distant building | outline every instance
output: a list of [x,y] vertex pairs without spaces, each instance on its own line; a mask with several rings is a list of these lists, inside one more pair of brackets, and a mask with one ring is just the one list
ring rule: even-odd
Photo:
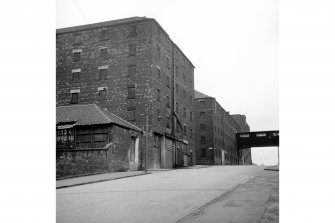
[[165,31],[155,19],[143,17],[130,18],[59,29],[56,35],[56,100],[57,106],[66,106],[76,104],[96,104],[138,127],[145,130],[148,121],[148,141],[141,141],[141,147],[147,149],[141,155],[142,160],[147,159],[147,168],[168,168],[191,165],[195,165],[194,138],[194,110],[193,106],[194,94],[194,66],[177,45],[173,42]]
[[129,123],[117,116],[105,110],[94,104],[87,104],[83,105],[59,106],[56,111],[56,131],[57,135],[56,140],[56,172],[58,177],[84,175],[96,173],[117,171],[122,170],[138,170],[143,162],[140,155],[141,151],[142,131],[141,129]]
[[[239,126],[238,132],[250,132],[250,128],[246,120],[246,115],[236,114],[231,115],[231,116]],[[251,148],[245,148],[247,149],[243,149],[239,150],[239,161],[240,165],[252,165],[252,159],[251,152]]]
[[195,133],[196,139],[195,143],[196,153],[196,160],[197,164],[212,165],[238,165],[238,158],[235,133],[238,131],[239,127],[238,125],[225,109],[217,102],[215,98],[204,94],[195,90],[195,118],[196,122]]

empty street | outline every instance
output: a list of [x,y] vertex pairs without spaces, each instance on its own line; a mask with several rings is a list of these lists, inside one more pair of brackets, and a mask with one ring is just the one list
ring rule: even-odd
[[133,222],[140,222],[144,223],[151,222],[169,223],[176,222],[244,222],[248,223],[257,222],[278,222],[279,209],[278,202],[278,196],[279,172],[267,170],[263,167],[255,166],[212,166],[214,167],[182,169],[167,171],[155,171],[151,174],[115,180],[72,187],[57,190],[57,222]]

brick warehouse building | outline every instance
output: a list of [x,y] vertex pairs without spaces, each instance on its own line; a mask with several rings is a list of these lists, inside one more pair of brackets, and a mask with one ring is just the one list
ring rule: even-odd
[[[148,168],[168,168],[191,165],[195,164],[194,139],[193,101],[194,97],[194,66],[154,18],[135,17],[125,19],[104,22],[73,27],[58,29],[56,35],[56,100],[57,106],[62,106],[76,104],[95,104],[124,119],[142,129],[146,130],[146,120],[148,120],[148,141],[142,140],[142,149],[147,143],[146,156]],[[144,151],[140,151],[141,155],[141,160],[145,160]]]
[[195,132],[196,142],[195,140],[196,160],[196,164],[211,165],[239,165],[238,158],[235,133],[236,135],[240,128],[237,122],[230,116],[229,112],[225,111],[217,101],[212,97],[204,94],[198,91],[195,91],[195,117],[196,123]]
[[[246,120],[246,116],[245,115],[237,114],[232,114],[231,116],[235,121],[238,124],[239,128],[238,132],[250,132],[250,128]],[[243,165],[252,165],[251,148],[247,148],[245,149],[239,150],[239,163]]]

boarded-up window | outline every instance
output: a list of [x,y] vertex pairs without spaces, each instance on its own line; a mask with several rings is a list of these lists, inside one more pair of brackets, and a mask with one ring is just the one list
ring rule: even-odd
[[107,58],[108,56],[108,49],[106,48],[101,48],[100,51],[100,56],[103,58]]
[[161,73],[160,69],[157,68],[156,71],[158,80],[159,79],[161,78]]
[[71,104],[77,104],[79,99],[79,93],[71,93]]
[[171,97],[167,96],[167,100],[166,105],[169,109],[170,107],[170,98]]
[[161,94],[159,89],[157,89],[157,97],[156,95],[157,101],[159,101],[161,100]]
[[73,38],[74,36],[74,44],[82,44],[83,39],[81,34],[79,33],[75,34],[74,34]]
[[128,85],[128,99],[135,99],[135,85]]
[[131,65],[129,66],[128,67],[128,76],[133,76],[136,72],[137,66],[135,65]]
[[80,78],[80,72],[73,72],[72,75],[72,81],[74,82],[78,82]]
[[73,52],[74,60],[75,61],[80,61],[81,59],[81,52],[75,52],[74,54]]
[[106,80],[107,78],[107,69],[100,69],[99,72],[99,80]]
[[127,118],[128,121],[135,121],[136,119],[135,113],[136,107],[134,106],[130,106],[132,107],[128,107],[127,110],[128,113]]
[[129,36],[132,37],[137,35],[137,29],[136,25],[133,25],[129,27]]
[[161,51],[159,45],[157,45],[157,58],[160,59],[161,55]]
[[129,44],[129,55],[131,56],[135,56],[136,54],[136,45],[135,44],[131,44],[130,46]]
[[170,79],[167,75],[166,79],[166,83],[167,81],[166,85],[169,89],[170,87]]
[[105,28],[101,30],[100,38],[101,40],[105,40],[109,39],[109,32],[107,28]]

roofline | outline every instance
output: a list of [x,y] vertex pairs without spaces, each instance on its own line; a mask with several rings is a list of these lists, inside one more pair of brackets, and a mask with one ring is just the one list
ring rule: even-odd
[[194,100],[205,99],[212,99],[217,100],[213,97],[203,97],[201,98],[194,98]]
[[[121,21],[117,23],[111,23],[116,21],[118,20],[113,20],[95,23],[82,25],[77,26],[67,27],[56,29],[56,34],[60,34],[74,32],[79,31],[92,29],[107,26],[117,26],[126,24],[135,23],[146,21],[154,21],[169,39],[173,44],[185,57],[191,64],[195,69],[195,67],[193,64],[190,60],[178,46],[170,37],[169,35],[159,23],[154,18],[140,17],[129,17],[129,18],[119,19]],[[126,19],[130,19],[131,18],[134,18],[134,20],[127,21]]]
[[[67,27],[56,29],[56,34],[61,34],[66,33],[79,31],[93,29],[101,27],[110,26],[116,26],[123,25],[129,23],[134,23],[150,20],[150,18],[143,17],[130,17],[128,18],[120,19],[107,21],[94,23],[76,26]],[[127,21],[126,19],[131,19],[129,18],[134,18],[134,19],[134,20]],[[112,23],[118,20],[120,20],[120,22],[116,23]],[[136,18],[137,18],[136,21],[135,18]]]
[[[134,125],[118,116],[111,112],[107,111],[108,112],[125,122],[129,124],[129,125],[133,127],[133,128],[128,127],[111,121],[106,123],[102,123],[86,124],[78,124],[74,123],[74,126],[78,126],[95,125],[99,125],[112,124],[120,126],[127,129],[131,129],[141,133],[143,133],[143,130],[140,128]],[[103,116],[105,116],[104,112],[103,112],[101,107],[96,104],[78,104],[74,106],[83,106],[92,105],[99,109],[97,110],[102,113]],[[68,106],[57,106],[56,109],[60,107],[70,107]],[[61,122],[56,122],[56,126],[59,123]],[[108,117],[107,117],[108,119],[110,118]]]

